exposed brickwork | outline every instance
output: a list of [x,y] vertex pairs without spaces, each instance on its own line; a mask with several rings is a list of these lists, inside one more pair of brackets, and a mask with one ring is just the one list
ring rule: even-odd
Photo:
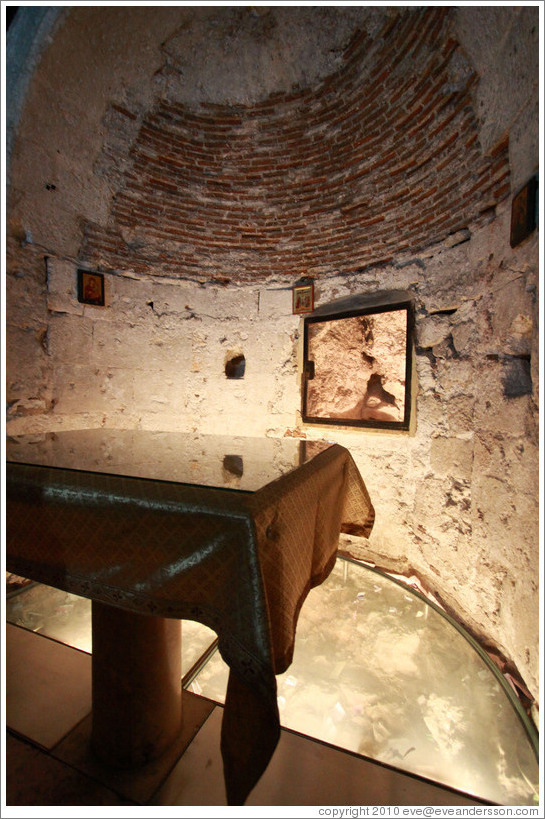
[[222,276],[239,279],[348,273],[391,259],[402,251],[418,251],[471,223],[510,193],[507,141],[498,146],[491,156],[482,156],[471,92],[477,79],[450,33],[448,8],[418,8],[397,16],[373,42],[361,34],[346,51],[343,68],[314,89],[274,95],[251,107],[204,104],[198,112],[163,100],[145,117],[130,153],[130,164],[112,204],[109,226],[86,223],[82,257],[103,269],[161,273],[168,276]]

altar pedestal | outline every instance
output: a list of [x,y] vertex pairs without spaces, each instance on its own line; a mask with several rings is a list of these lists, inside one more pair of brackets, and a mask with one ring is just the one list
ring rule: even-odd
[[138,614],[93,601],[92,606],[92,701],[92,747],[97,756],[106,763],[119,768],[134,768],[157,758],[174,742],[180,732],[182,720],[181,658],[181,621]]

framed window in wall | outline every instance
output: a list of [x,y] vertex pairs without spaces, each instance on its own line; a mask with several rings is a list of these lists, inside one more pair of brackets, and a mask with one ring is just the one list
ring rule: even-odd
[[397,292],[349,298],[323,306],[304,319],[304,365],[302,391],[302,419],[307,423],[405,430],[409,430],[411,418],[411,384],[413,349],[414,315],[413,302],[408,294]]

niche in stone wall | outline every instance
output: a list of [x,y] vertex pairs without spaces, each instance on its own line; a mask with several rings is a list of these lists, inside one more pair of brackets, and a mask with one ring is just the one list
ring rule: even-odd
[[352,297],[321,306],[304,320],[304,357],[302,415],[304,422],[390,429],[408,430],[410,425],[412,356],[414,320],[413,300],[404,290],[394,292]]
[[245,356],[241,353],[234,353],[229,355],[225,363],[225,374],[228,379],[243,379],[245,372],[245,367],[246,363]]

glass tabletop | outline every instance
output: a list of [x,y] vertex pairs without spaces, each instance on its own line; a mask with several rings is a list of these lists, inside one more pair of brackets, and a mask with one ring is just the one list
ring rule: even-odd
[[329,444],[322,442],[309,442],[291,438],[275,438],[193,434],[169,431],[102,429],[67,430],[7,437],[6,446],[6,461],[175,482],[194,485],[253,492],[294,469]]

